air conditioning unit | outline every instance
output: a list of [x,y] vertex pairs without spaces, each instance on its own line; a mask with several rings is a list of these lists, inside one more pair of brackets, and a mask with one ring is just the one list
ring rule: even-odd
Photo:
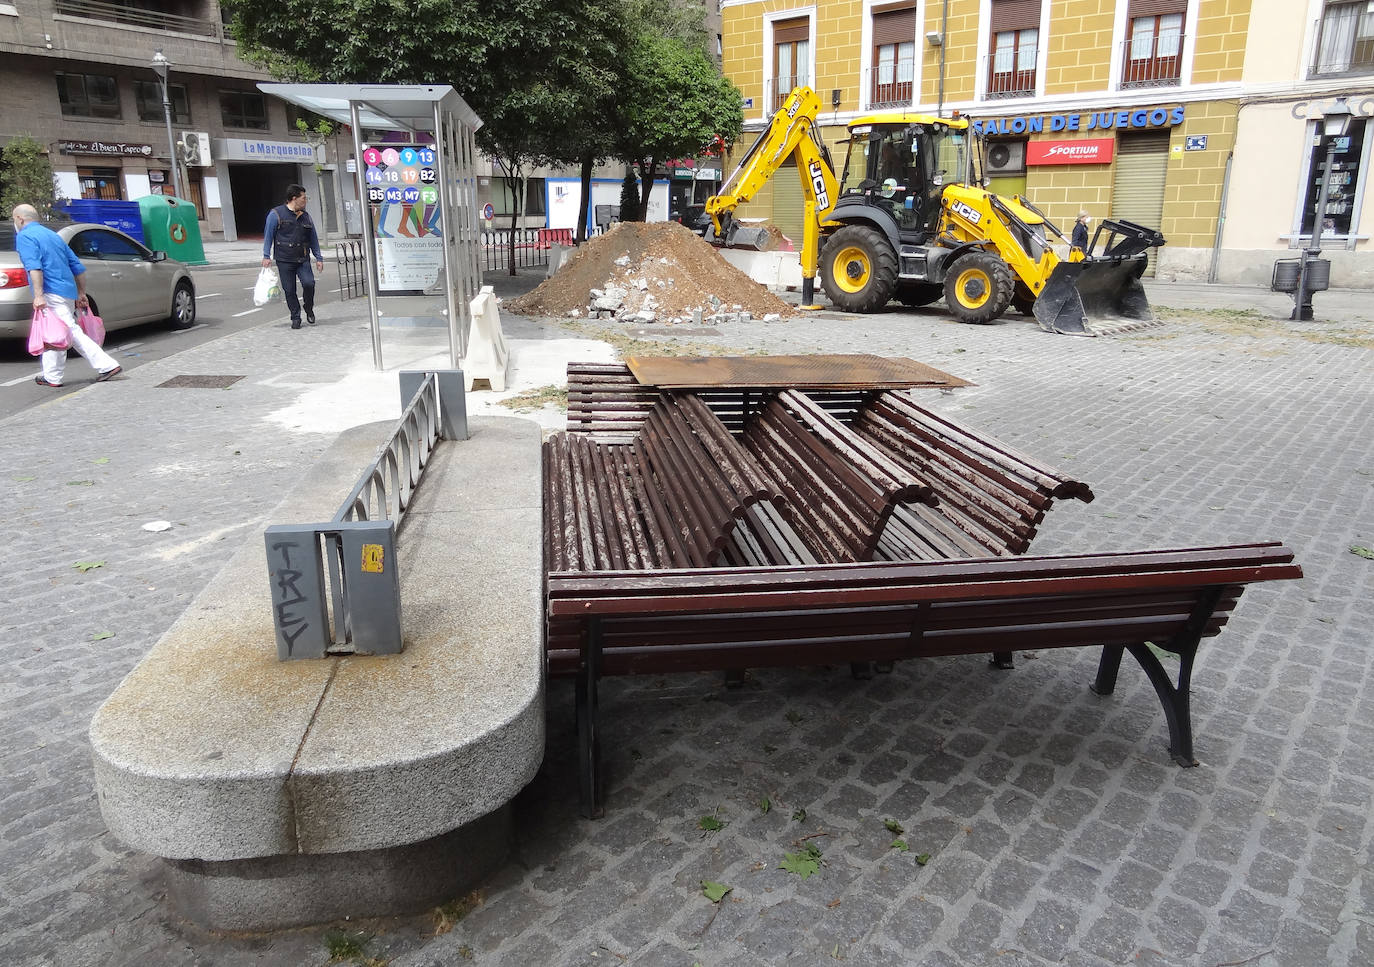
[[1026,141],[997,141],[988,143],[986,154],[986,166],[988,175],[994,177],[1025,174]]
[[182,162],[189,166],[207,167],[212,164],[210,148],[210,138],[208,132],[183,132],[177,144],[178,149]]

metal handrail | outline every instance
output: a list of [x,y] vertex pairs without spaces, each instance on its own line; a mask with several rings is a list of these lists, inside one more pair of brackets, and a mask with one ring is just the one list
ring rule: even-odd
[[223,24],[212,20],[147,10],[104,0],[56,0],[55,10],[57,14],[178,32],[223,39]]
[[376,457],[364,471],[334,516],[332,522],[385,519],[393,521],[398,529],[440,436],[439,427],[437,376],[433,373],[428,373],[401,417],[390,438],[382,444]]

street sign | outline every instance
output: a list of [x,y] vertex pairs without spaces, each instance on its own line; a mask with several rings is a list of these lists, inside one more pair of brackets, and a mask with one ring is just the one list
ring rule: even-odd
[[483,206],[482,212],[482,216],[485,220],[490,221],[494,219],[495,212],[493,204],[488,203]]
[[1197,151],[1206,150],[1208,141],[1208,135],[1185,136],[1185,151]]
[[1352,140],[1350,136],[1339,136],[1332,139],[1332,151],[1335,153],[1347,153],[1350,149]]
[[754,100],[752,97],[742,98],[742,107],[745,109],[752,109],[754,106]]

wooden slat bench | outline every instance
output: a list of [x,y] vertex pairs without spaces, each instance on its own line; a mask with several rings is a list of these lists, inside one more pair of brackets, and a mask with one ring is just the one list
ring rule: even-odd
[[[905,659],[1027,649],[1088,646],[1104,648],[1093,690],[1102,695],[1112,693],[1122,653],[1129,650],[1146,672],[1160,699],[1169,726],[1171,755],[1182,765],[1195,765],[1189,709],[1189,678],[1200,639],[1218,634],[1247,584],[1302,577],[1290,550],[1278,543],[1108,554],[1006,558],[920,563],[875,562],[840,565],[549,574],[547,586],[549,641],[576,641],[577,705],[583,803],[589,814],[600,815],[602,782],[598,756],[597,683],[602,676]],[[1180,656],[1178,680],[1174,682],[1148,644]]]

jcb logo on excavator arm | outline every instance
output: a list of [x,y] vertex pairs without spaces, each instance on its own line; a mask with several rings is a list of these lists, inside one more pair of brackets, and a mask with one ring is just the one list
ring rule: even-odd
[[812,159],[809,166],[809,172],[812,179],[812,187],[815,195],[817,212],[824,211],[830,207],[822,168],[820,162]]
[[961,201],[956,201],[951,204],[950,209],[952,213],[965,219],[976,225],[980,222],[981,216],[979,212],[971,206]]

